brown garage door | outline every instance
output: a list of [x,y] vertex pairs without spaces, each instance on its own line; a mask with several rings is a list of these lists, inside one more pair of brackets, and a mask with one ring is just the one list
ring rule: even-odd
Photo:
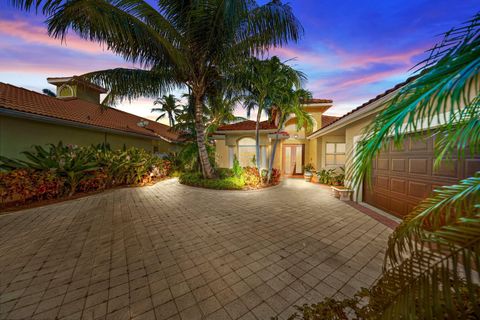
[[397,149],[392,143],[388,149],[381,153],[373,163],[373,174],[371,187],[364,181],[363,201],[397,216],[402,217],[424,198],[429,196],[433,190],[439,186],[454,184],[460,179],[473,175],[475,171],[480,171],[480,158],[476,157],[460,161],[454,160],[443,163],[437,170],[433,168],[434,157],[433,144],[433,137],[421,141],[417,139],[409,138],[404,141],[403,146]]

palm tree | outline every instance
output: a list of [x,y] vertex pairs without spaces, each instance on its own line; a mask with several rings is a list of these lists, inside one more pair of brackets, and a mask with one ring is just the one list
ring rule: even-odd
[[164,112],[158,116],[156,120],[157,121],[166,116],[168,116],[169,121],[169,125],[174,128],[175,122],[175,116],[178,112],[178,108],[177,104],[179,100],[175,98],[175,96],[171,94],[167,96],[163,94],[162,98],[158,98],[154,101],[154,105],[161,105],[161,107],[159,108],[153,108],[152,107],[151,112]]
[[216,131],[219,126],[230,123],[246,120],[244,117],[237,116],[234,114],[236,106],[240,105],[243,98],[243,96],[239,95],[234,95],[226,93],[225,90],[214,94],[208,95],[206,103],[207,105],[207,128],[206,132],[210,134]]
[[205,96],[218,81],[254,54],[264,54],[270,47],[282,46],[290,41],[298,41],[303,31],[301,25],[294,15],[290,6],[278,0],[273,0],[263,5],[259,5],[253,0],[159,0],[155,9],[147,1],[141,0],[111,1],[107,0],[83,1],[55,0],[11,0],[15,5],[25,10],[40,9],[47,15],[48,32],[51,36],[64,39],[70,29],[83,38],[102,43],[110,50],[121,56],[127,61],[140,65],[140,69],[118,68],[98,71],[86,74],[84,78],[110,89],[106,102],[111,102],[146,97],[155,98],[174,88],[188,88],[194,98],[196,142],[199,150],[202,173],[204,177],[211,178],[214,174],[205,145],[205,125],[203,121]]
[[260,137],[259,130],[261,117],[263,113],[269,115],[274,102],[274,97],[280,90],[294,86],[298,88],[306,78],[302,72],[298,71],[284,63],[281,62],[278,57],[274,56],[266,60],[260,60],[253,57],[247,66],[246,70],[242,70],[240,76],[243,82],[243,86],[246,92],[244,104],[247,110],[247,116],[249,116],[253,110],[257,111],[255,132],[256,148],[256,167],[260,170]]
[[[306,319],[345,319],[353,317],[352,310],[360,319],[480,319],[480,171],[455,185],[440,187],[408,214],[389,238],[383,273],[380,278],[371,288],[360,291],[354,298],[341,301],[328,299],[312,307],[300,308]],[[446,33],[442,42],[430,50],[430,56],[419,65],[419,73],[415,79],[403,87],[386,107],[373,121],[364,132],[365,137],[359,142],[352,166],[347,173],[354,186],[370,176],[372,162],[385,145],[392,142],[400,145],[408,133],[419,139],[435,136],[436,167],[456,154],[460,160],[468,156],[480,154],[480,89],[479,82],[480,60],[480,14],[476,14],[469,22]],[[308,316],[312,314],[330,315],[316,318]],[[434,124],[439,125],[431,129]]]
[[288,120],[292,114],[296,119],[297,130],[304,128],[309,131],[313,125],[313,119],[309,113],[305,111],[301,103],[312,97],[312,93],[304,89],[284,88],[279,88],[274,97],[274,104],[273,108],[275,112],[277,124],[277,130],[276,135],[277,137],[274,141],[269,161],[268,172],[268,180],[270,182],[273,168],[273,163],[275,158],[278,141],[278,137],[287,120]]

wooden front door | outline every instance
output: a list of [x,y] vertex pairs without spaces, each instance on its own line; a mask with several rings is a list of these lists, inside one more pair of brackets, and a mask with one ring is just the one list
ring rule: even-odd
[[283,158],[282,156],[283,162],[283,175],[303,175],[304,159],[304,145],[284,145],[282,152]]

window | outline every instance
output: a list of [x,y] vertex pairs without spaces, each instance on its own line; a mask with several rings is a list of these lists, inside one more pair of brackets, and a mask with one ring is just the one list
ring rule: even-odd
[[248,166],[252,166],[252,160],[254,159],[256,152],[256,144],[254,139],[250,138],[243,138],[238,141],[238,159],[240,166],[244,167]]
[[338,166],[346,164],[345,163],[345,143],[326,143],[326,153],[325,151],[326,156],[325,163],[327,166],[330,165],[334,165]]

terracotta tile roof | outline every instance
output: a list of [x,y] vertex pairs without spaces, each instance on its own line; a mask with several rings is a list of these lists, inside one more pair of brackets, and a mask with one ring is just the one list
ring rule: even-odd
[[338,119],[340,117],[332,116],[322,115],[321,120],[321,128],[323,128],[327,126]]
[[[22,88],[0,82],[0,108],[22,112],[89,125],[101,128],[109,129],[142,135],[152,138],[161,138],[172,142],[180,140],[180,134],[171,131],[169,126],[112,108],[103,106],[76,98],[66,99],[59,99],[45,95]],[[148,121],[148,125],[141,127],[137,125],[141,120]]]
[[333,100],[327,99],[311,98],[313,99],[309,99],[304,103],[307,104],[324,103],[333,103]]
[[415,76],[410,77],[403,82],[400,83],[380,94],[359,106],[350,111],[344,115],[335,119],[326,125],[322,125],[322,127],[316,131],[310,134],[310,136],[321,130],[325,129],[324,128],[329,126],[336,122],[365,107],[378,100],[392,92],[404,86],[419,77],[419,75],[415,75]]
[[[256,121],[249,120],[245,120],[237,123],[229,124],[218,127],[217,131],[238,131],[251,130],[255,130],[256,125]],[[272,123],[268,121],[264,121],[260,122],[260,130],[266,130],[277,129],[277,127]]]

